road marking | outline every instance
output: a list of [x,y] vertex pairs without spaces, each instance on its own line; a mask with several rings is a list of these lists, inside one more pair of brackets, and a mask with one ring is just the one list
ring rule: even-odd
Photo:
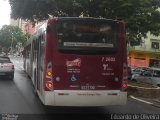
[[152,105],[153,103],[140,99],[133,96],[130,96],[130,98],[140,101],[144,103]]
[[160,87],[153,88],[149,88],[136,86],[130,85],[128,83],[128,86],[135,87],[135,88],[148,89],[154,89],[152,90],[156,89],[160,89]]

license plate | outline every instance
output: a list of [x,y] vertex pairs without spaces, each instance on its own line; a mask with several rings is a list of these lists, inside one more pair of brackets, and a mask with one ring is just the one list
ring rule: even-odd
[[95,86],[94,85],[90,85],[86,84],[87,85],[81,85],[81,89],[84,90],[95,90]]

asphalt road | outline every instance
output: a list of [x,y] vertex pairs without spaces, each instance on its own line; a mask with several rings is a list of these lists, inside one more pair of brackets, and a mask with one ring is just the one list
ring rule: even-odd
[[106,120],[108,115],[106,114],[160,114],[160,108],[149,105],[135,100],[130,98],[128,98],[127,104],[122,106],[117,106],[97,107],[99,108],[91,107],[84,107],[86,108],[80,107],[47,107],[43,106],[41,102],[38,97],[34,94],[33,90],[33,86],[31,81],[23,70],[23,63],[22,59],[18,58],[12,58],[13,63],[14,61],[15,67],[15,76],[13,81],[9,80],[6,78],[0,78],[0,113],[3,114],[13,114],[24,115],[33,117],[34,116],[40,116],[40,118],[43,118],[42,116],[47,114],[47,116],[50,116],[55,118],[55,120],[63,119],[65,120],[72,119],[76,120],[79,119],[88,120],[92,120],[96,119],[97,120],[102,120],[100,119]]

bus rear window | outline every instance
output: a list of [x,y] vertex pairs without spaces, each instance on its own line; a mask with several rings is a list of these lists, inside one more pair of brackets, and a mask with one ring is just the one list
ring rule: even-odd
[[57,32],[57,36],[58,46],[59,50],[85,50],[90,51],[88,50],[95,51],[106,51],[106,50],[110,51],[114,51],[117,49],[118,39],[118,27],[114,26],[116,25],[112,23],[102,22],[86,22],[68,21],[65,21],[61,22],[57,22],[56,28]]

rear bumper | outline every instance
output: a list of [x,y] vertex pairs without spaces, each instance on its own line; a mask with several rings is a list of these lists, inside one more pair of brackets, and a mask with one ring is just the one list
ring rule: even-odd
[[13,75],[14,73],[14,71],[2,71],[4,72],[0,71],[0,76],[2,76],[6,75],[4,76],[9,75]]
[[100,106],[117,105],[122,105],[126,104],[127,100],[127,92],[123,92],[118,90],[110,90],[104,91],[106,90],[88,91],[84,91],[80,90],[75,91],[69,90],[56,90],[51,92],[45,91],[43,102],[45,105],[54,106]]

